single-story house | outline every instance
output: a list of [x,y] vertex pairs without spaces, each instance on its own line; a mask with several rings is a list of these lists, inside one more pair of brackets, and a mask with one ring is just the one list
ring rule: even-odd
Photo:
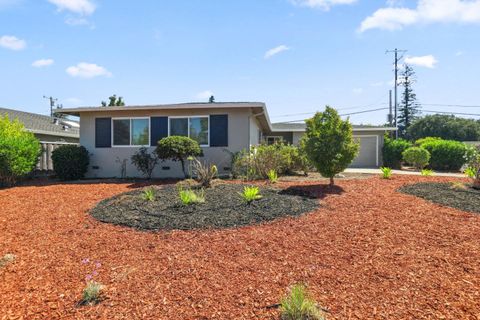
[[79,124],[75,121],[64,119],[53,118],[49,116],[5,108],[0,108],[0,116],[8,116],[10,120],[18,119],[25,127],[26,130],[33,133],[37,139],[43,142],[53,142],[57,143],[62,142],[75,143],[79,143]]
[[[95,107],[85,107],[66,109],[57,109],[56,112],[80,117],[80,144],[90,152],[91,159],[87,177],[119,177],[126,168],[126,177],[140,177],[141,173],[131,164],[130,157],[142,146],[148,147],[153,152],[158,140],[171,135],[181,135],[188,136],[199,142],[204,154],[203,161],[216,164],[221,174],[228,173],[231,168],[232,154],[263,142],[271,143],[281,139],[289,143],[296,143],[305,131],[305,124],[271,123],[264,103],[254,102],[191,103],[162,105]],[[354,135],[361,143],[361,152],[352,165],[358,167],[378,167],[382,164],[381,151],[385,132],[395,130],[395,128],[354,126]],[[154,172],[154,178],[182,177],[180,164],[167,161],[160,164]]]

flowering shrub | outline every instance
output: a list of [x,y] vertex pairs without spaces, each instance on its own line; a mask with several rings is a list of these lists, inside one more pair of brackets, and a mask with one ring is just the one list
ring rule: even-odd
[[101,263],[97,261],[95,262],[91,261],[87,258],[82,260],[82,265],[89,266],[93,265],[93,267],[89,273],[85,277],[86,285],[82,293],[82,299],[79,303],[79,305],[88,305],[95,304],[99,303],[102,299],[101,294],[102,296],[102,291],[104,287],[101,283],[95,280],[99,273],[99,269],[101,268]]

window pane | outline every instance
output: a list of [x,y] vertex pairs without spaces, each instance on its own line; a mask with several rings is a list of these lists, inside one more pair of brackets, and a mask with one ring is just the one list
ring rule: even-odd
[[123,119],[119,120],[113,120],[113,144],[116,145],[129,145],[130,143],[130,120],[128,119]]
[[149,123],[148,119],[132,119],[132,145],[138,145],[136,146],[144,145],[148,145],[149,141]]
[[170,121],[170,136],[188,136],[188,118],[171,118]]
[[208,118],[204,117],[200,118],[190,118],[190,138],[197,141],[200,145],[208,145]]

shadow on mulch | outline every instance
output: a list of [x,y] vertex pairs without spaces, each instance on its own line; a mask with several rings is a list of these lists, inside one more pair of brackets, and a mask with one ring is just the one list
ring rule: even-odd
[[295,186],[291,186],[284,190],[280,191],[280,194],[299,196],[306,197],[314,199],[323,199],[329,195],[340,195],[345,192],[343,188],[336,185],[332,186],[323,184],[316,185],[309,185]]
[[431,202],[465,211],[476,213],[480,213],[480,190],[474,189],[467,185],[459,184],[443,183],[423,182],[404,186],[398,189],[400,192],[422,198]]

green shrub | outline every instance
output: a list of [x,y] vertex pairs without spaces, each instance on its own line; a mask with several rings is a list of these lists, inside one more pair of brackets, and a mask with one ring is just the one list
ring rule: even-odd
[[195,191],[191,189],[184,189],[186,190],[181,189],[180,191],[179,189],[179,196],[181,201],[183,205],[190,205],[200,203],[204,203],[205,201],[205,194],[203,189],[199,190],[200,191]]
[[330,179],[330,185],[334,185],[334,176],[343,171],[350,165],[359,152],[359,144],[353,138],[352,126],[348,120],[342,120],[335,109],[326,106],[325,111],[316,113],[313,118],[306,120],[306,132],[304,136],[305,149],[308,159],[322,176]]
[[32,133],[26,131],[23,125],[18,120],[10,121],[6,114],[4,117],[0,115],[0,186],[10,186],[16,183],[19,178],[31,172],[34,168],[38,160],[38,156],[40,152],[40,145],[38,141]]
[[430,160],[430,154],[426,149],[419,147],[411,147],[407,149],[402,153],[403,159],[406,163],[412,164],[415,168],[419,169],[423,169],[426,165],[427,166]]
[[278,180],[278,176],[277,172],[273,169],[269,171],[267,175],[268,175],[268,178],[269,182],[273,184],[277,182]]
[[385,139],[382,152],[383,154],[383,162],[384,166],[396,169],[401,169],[401,165],[403,157],[402,153],[408,148],[413,147],[411,143],[405,140],[401,139],[392,139],[386,136],[385,135]]
[[159,160],[155,153],[149,153],[147,147],[141,147],[135,154],[131,156],[131,161],[136,167],[146,178],[151,179],[153,171]]
[[143,190],[142,194],[142,198],[147,201],[154,201],[155,199],[155,189],[151,187],[152,188],[150,188]]
[[289,294],[281,301],[280,310],[281,308],[281,316],[282,320],[324,320],[325,318],[324,314],[318,307],[314,300],[309,297],[307,292],[305,286],[296,284],[292,287]]
[[421,138],[417,140],[416,140],[414,144],[419,147],[423,144],[426,143],[439,141],[444,139],[437,137],[424,137],[426,138]]
[[202,186],[207,188],[211,186],[211,182],[216,178],[218,171],[217,167],[214,165],[209,165],[205,163],[203,163],[194,157],[191,161],[193,162],[193,172],[195,175],[196,179]]
[[385,179],[390,179],[392,175],[392,169],[388,167],[382,167],[380,168],[382,172],[382,178]]
[[461,169],[466,162],[465,156],[467,152],[467,145],[463,143],[455,141],[449,140],[439,140],[435,141],[431,141],[423,143],[420,147],[425,149],[429,152],[431,156],[430,161],[430,167],[435,170],[446,170],[457,171]]
[[466,161],[468,166],[466,170],[465,169],[465,174],[473,180],[473,188],[478,189],[480,189],[480,146],[476,147],[470,147],[465,158]]
[[62,180],[76,180],[80,179],[84,177],[87,171],[89,163],[89,154],[87,150],[83,146],[71,145],[63,145],[54,150],[52,154],[52,158],[54,170],[58,178]]
[[202,151],[197,141],[194,140],[188,137],[180,136],[170,136],[165,138],[164,138],[159,141],[155,151],[157,154],[158,158],[164,161],[169,159],[173,161],[180,161],[183,173],[187,178],[187,174],[185,170],[185,160],[189,157],[194,157],[202,155]]
[[258,187],[254,186],[248,187],[250,186],[245,186],[243,192],[241,193],[239,193],[242,198],[245,202],[249,204],[256,200],[258,200],[262,198],[261,194],[260,196],[260,191]]
[[304,155],[298,147],[281,143],[277,143],[272,145],[265,145],[253,146],[250,151],[244,150],[237,154],[233,158],[233,175],[236,177],[243,177],[249,179],[267,179],[269,171],[275,170],[277,174],[285,174],[300,170],[308,171],[305,153]]
[[424,176],[432,176],[434,175],[434,171],[429,169],[424,169],[421,171],[421,175]]

